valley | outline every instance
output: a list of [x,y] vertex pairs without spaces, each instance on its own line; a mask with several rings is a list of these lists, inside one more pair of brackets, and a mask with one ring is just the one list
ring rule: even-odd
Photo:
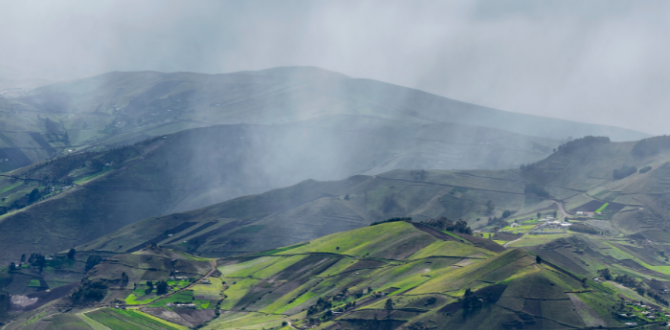
[[[526,117],[463,103],[383,83],[352,78],[313,68],[281,68],[263,71],[218,75],[143,73],[112,73],[79,81],[48,85],[0,103],[10,111],[35,111],[36,118],[23,120],[32,137],[43,136],[51,151],[18,165],[12,157],[0,178],[0,250],[0,319],[5,329],[368,329],[551,329],[624,328],[628,322],[655,329],[670,323],[667,298],[670,280],[667,171],[670,158],[670,138],[650,137],[623,130]],[[616,138],[596,136],[562,140],[550,129],[529,131],[522,121],[569,130],[609,133]],[[453,120],[444,114],[450,111],[471,113]],[[41,123],[52,131],[39,132]]]

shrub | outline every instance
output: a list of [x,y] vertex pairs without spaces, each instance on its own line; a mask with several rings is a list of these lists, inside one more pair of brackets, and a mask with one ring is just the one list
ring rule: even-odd
[[578,223],[576,223],[571,226],[567,228],[571,231],[572,231],[597,235],[601,232],[595,228],[591,226]]
[[636,143],[631,151],[632,156],[642,157],[657,154],[661,150],[670,148],[670,136],[666,136],[662,136],[654,137],[642,140]]
[[625,166],[625,165],[620,168],[613,171],[613,177],[615,180],[619,180],[629,176],[637,172],[637,168],[633,166]]
[[380,224],[392,222],[404,221],[411,222],[412,218],[410,217],[398,217],[396,218],[392,218],[382,221],[377,222],[373,222],[370,226],[374,226]]
[[167,282],[163,280],[156,283],[156,292],[159,296],[160,295],[167,293],[167,290],[168,286]]
[[545,189],[541,187],[534,183],[530,183],[525,185],[524,192],[526,194],[533,194],[539,197],[546,198],[550,198],[550,196],[548,192],[544,190]]
[[574,151],[583,147],[595,144],[603,144],[610,143],[610,138],[605,136],[598,137],[594,136],[586,136],[581,138],[570,141],[559,146],[556,153],[568,154]]
[[107,286],[104,282],[100,281],[85,281],[76,289],[70,294],[70,299],[73,304],[80,304],[92,301],[98,301],[104,298],[107,292]]
[[91,270],[94,267],[98,264],[103,261],[102,257],[95,255],[93,255],[88,257],[86,262],[85,269],[87,271]]

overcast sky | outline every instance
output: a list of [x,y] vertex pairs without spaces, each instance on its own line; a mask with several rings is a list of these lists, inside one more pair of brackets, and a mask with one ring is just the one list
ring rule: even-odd
[[0,1],[0,78],[32,77],[53,80],[70,79],[116,70],[193,71],[207,73],[220,73],[295,65],[317,66],[356,77],[370,78],[415,88],[456,99],[510,111],[625,127],[654,134],[670,134],[670,1],[510,1],[502,0],[480,1],[273,1],[101,1],[34,1]]

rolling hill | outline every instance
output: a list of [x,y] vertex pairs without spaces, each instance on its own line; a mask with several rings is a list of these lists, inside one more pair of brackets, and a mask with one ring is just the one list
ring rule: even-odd
[[[452,220],[464,219],[475,231],[492,232],[497,226],[516,235],[525,233],[538,224],[538,213],[549,214],[564,208],[568,217],[592,230],[617,237],[637,235],[656,241],[670,242],[663,181],[670,157],[670,149],[661,149],[650,155],[636,156],[633,150],[640,142],[615,143],[604,140],[591,143],[586,138],[572,142],[546,159],[519,170],[479,171],[445,171],[397,170],[375,175],[357,175],[344,180],[327,182],[307,181],[290,187],[238,198],[196,210],[145,219],[79,247],[84,250],[126,253],[151,243],[206,256],[233,255],[294,244],[337,232],[361,227],[387,218],[409,216],[418,221],[445,217]],[[624,178],[614,179],[614,172],[624,166],[650,167],[649,172],[637,172]],[[592,217],[578,216],[578,212],[591,212],[602,211]],[[515,219],[524,228],[514,229],[508,227]],[[505,211],[509,211],[504,222],[500,222]]]
[[[421,168],[426,165],[452,162],[454,154],[428,152],[433,149],[449,149],[452,133],[468,137],[469,132],[455,130],[446,132],[429,125],[413,128],[392,129],[387,127],[365,130],[334,131],[324,135],[324,129],[296,124],[282,125],[226,125],[191,129],[104,151],[76,153],[18,169],[0,176],[0,211],[9,212],[0,217],[0,245],[5,252],[0,258],[5,264],[25,253],[58,251],[86,243],[142,219],[200,208],[240,196],[259,193],[312,178],[330,180],[348,176],[353,173],[377,174],[391,167]],[[526,153],[511,150],[500,155],[494,162],[511,164],[512,159],[528,159]],[[489,154],[466,153],[467,148],[461,148],[460,159],[492,159]],[[379,219],[385,212],[365,216],[365,220],[351,222],[343,228],[352,229],[352,223],[367,224],[370,219]],[[497,142],[485,147],[491,150],[503,147]],[[499,131],[510,144],[515,139]],[[308,239],[313,236],[296,235],[294,239]],[[292,145],[299,145],[298,150],[288,151]],[[497,131],[488,129],[489,136]],[[328,229],[323,233],[332,233],[334,229]]]
[[[111,256],[92,268],[71,294],[14,294],[4,308],[17,311],[6,329],[126,329],[194,329],[289,329],[309,327],[321,329],[560,329],[623,328],[632,323],[652,329],[663,328],[668,321],[666,301],[659,297],[670,276],[641,266],[638,270],[625,261],[644,257],[642,252],[622,252],[636,250],[635,245],[621,240],[581,234],[527,249],[505,249],[490,240],[442,231],[417,223],[395,221],[330,235],[312,241],[244,256],[213,259],[198,258],[154,245],[147,246],[131,254]],[[13,282],[34,270],[30,267],[17,272],[5,274],[5,290],[16,290],[21,286]],[[602,267],[613,267],[609,279],[597,276]],[[578,262],[593,264],[590,268],[574,268]],[[167,286],[165,292],[156,292],[161,281]],[[46,267],[46,274],[56,274],[56,267]],[[624,275],[643,279],[624,282]],[[60,265],[62,270],[77,266]]]
[[[0,144],[0,150],[6,153],[6,164],[0,163],[0,170],[7,171],[71,151],[101,150],[193,128],[217,125],[251,124],[270,125],[297,123],[325,129],[324,135],[332,129],[340,132],[352,129],[364,131],[386,126],[393,130],[431,125],[433,129],[458,132],[473,131],[449,137],[451,145],[444,149],[428,147],[429,151],[453,155],[450,162],[421,164],[423,169],[486,168],[504,168],[511,162],[515,167],[527,159],[495,163],[501,156],[499,151],[491,150],[489,143],[499,142],[535,160],[543,159],[563,139],[588,135],[607,135],[616,140],[635,140],[649,136],[643,133],[612,127],[511,113],[457,101],[411,89],[371,80],[351,78],[340,74],[312,67],[285,67],[259,71],[212,75],[190,73],[114,72],[79,80],[48,85],[0,104],[0,138],[6,144]],[[463,147],[490,156],[476,159],[460,158]],[[489,129],[505,131],[509,136],[499,140],[500,132],[488,133]]]

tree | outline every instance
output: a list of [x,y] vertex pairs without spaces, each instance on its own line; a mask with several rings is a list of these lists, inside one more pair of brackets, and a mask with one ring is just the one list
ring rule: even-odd
[[11,272],[14,272],[16,269],[16,264],[13,262],[11,262],[9,266],[9,270],[7,271]]
[[29,193],[28,198],[28,203],[31,204],[35,202],[40,198],[42,197],[38,189],[36,188],[35,188]]
[[46,258],[42,255],[38,253],[34,253],[29,257],[28,262],[33,266],[38,267],[41,273],[43,269],[46,265]]
[[386,309],[389,317],[390,315],[390,314],[393,309],[393,303],[392,299],[387,299],[386,303],[385,304],[385,311]]
[[467,288],[465,292],[462,300],[464,309],[468,309],[477,308],[481,307],[482,303],[480,299],[476,297],[474,293],[472,292],[470,288]]
[[121,277],[122,284],[124,284],[124,286],[129,282],[129,278],[125,272],[122,272]]
[[167,293],[167,291],[168,285],[166,281],[163,280],[156,283],[156,292],[159,296],[160,295]]
[[26,261],[26,255],[24,254],[22,254],[20,261],[22,263]]
[[541,212],[537,212],[537,213],[536,215],[539,220],[541,217]]
[[542,258],[538,255],[536,255],[536,262],[537,264],[541,264],[542,262]]
[[604,268],[597,271],[600,277],[604,278],[606,280],[610,280],[612,279],[612,275],[609,269],[608,268]]
[[85,269],[87,272],[104,260],[101,257],[97,255],[92,255],[87,258]]
[[486,204],[486,207],[485,214],[489,215],[493,214],[493,212],[495,208],[494,204],[493,204],[492,200],[488,200]]
[[513,212],[509,210],[504,210],[502,216],[503,219],[507,218],[513,214]]
[[73,248],[71,248],[67,254],[67,258],[71,260],[75,260],[74,259],[76,253],[76,250]]
[[152,281],[147,281],[146,283],[147,289],[146,287],[145,292],[146,294],[150,294],[154,288],[154,283],[153,285]]

